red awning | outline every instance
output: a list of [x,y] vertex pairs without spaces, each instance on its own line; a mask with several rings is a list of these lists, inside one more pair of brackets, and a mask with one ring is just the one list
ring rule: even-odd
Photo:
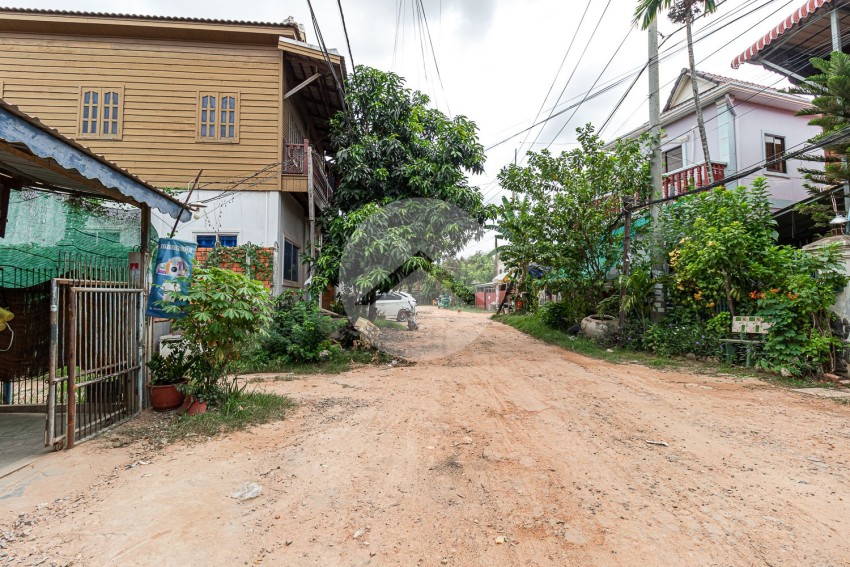
[[779,37],[786,32],[799,25],[805,20],[811,16],[824,5],[831,4],[833,0],[807,0],[805,4],[796,10],[789,16],[762,38],[738,56],[732,62],[732,67],[736,69],[742,64],[753,58],[764,48]]

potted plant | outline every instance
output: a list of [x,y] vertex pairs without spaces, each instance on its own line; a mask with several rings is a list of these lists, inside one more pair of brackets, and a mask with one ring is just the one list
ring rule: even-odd
[[184,344],[180,344],[164,357],[158,353],[153,354],[147,365],[150,371],[150,393],[151,405],[155,411],[166,411],[180,407],[184,401],[184,394],[178,386],[185,383],[187,375],[192,365],[192,360],[188,354]]
[[246,346],[264,332],[270,321],[270,305],[268,292],[262,283],[251,279],[245,275],[221,268],[196,266],[189,280],[188,290],[173,294],[173,302],[160,302],[163,310],[175,318],[171,327],[182,333],[192,360],[187,383],[180,387],[188,398],[181,409],[192,415],[205,412],[208,404],[212,406],[222,403],[227,396],[227,368],[237,360]]

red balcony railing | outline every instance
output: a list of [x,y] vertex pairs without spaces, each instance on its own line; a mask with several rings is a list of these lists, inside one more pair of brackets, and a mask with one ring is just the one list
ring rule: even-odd
[[[308,177],[312,164],[312,179],[308,179],[308,183],[312,183],[315,196],[322,201],[325,205],[329,203],[333,190],[333,181],[330,175],[328,166],[324,159],[313,149],[308,140],[301,144],[285,143],[283,148],[282,165],[282,175]],[[308,156],[312,163],[306,161]]]
[[[664,198],[687,193],[693,189],[701,187],[708,184],[707,168],[703,163],[663,174],[663,194]],[[711,165],[714,181],[722,179],[725,175],[725,164],[721,163],[712,162]]]

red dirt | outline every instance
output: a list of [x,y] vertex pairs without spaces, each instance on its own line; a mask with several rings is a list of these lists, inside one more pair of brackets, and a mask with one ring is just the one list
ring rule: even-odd
[[[292,381],[257,381],[260,388],[289,395],[301,403],[287,420],[201,443],[179,443],[149,454],[133,445],[115,449],[105,440],[85,444],[68,453],[47,456],[34,470],[55,474],[20,483],[18,494],[0,492],[2,530],[25,534],[1,550],[22,564],[127,565],[199,564],[338,565],[850,565],[850,541],[847,536],[850,441],[850,407],[807,397],[756,380],[706,376],[599,362],[545,345],[480,315],[464,314],[455,319],[457,337],[484,329],[472,345],[447,357],[409,366],[363,367],[344,374],[304,376]],[[239,502],[229,496],[245,482],[261,483],[264,493],[253,501]],[[419,353],[425,335],[409,332],[399,337]]]

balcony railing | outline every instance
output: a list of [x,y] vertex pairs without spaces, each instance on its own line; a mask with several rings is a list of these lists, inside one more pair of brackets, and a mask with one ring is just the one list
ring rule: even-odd
[[[702,163],[670,172],[663,175],[663,194],[664,198],[684,194],[695,188],[701,187],[708,184],[707,167]],[[712,161],[711,165],[714,181],[724,178],[726,164]]]
[[282,165],[282,174],[288,176],[307,177],[308,189],[311,185],[315,196],[325,205],[329,204],[333,191],[334,183],[325,160],[313,148],[306,139],[302,144],[285,143],[283,148]]

